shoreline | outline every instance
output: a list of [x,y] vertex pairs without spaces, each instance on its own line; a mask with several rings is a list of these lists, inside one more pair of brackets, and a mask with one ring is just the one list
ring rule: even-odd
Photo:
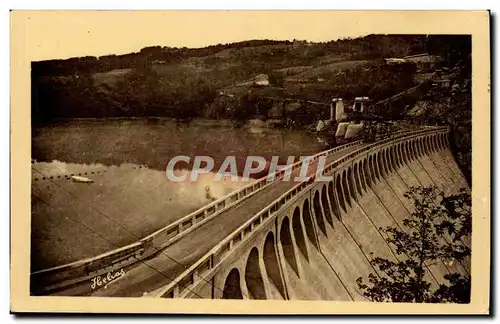
[[188,120],[170,117],[156,116],[150,116],[144,117],[95,117],[73,118],[55,118],[42,123],[32,125],[33,128],[41,128],[59,124],[89,123],[112,122],[142,122],[153,125],[158,124],[174,123],[181,125],[197,126],[220,127],[243,128],[247,127],[287,129],[296,129],[307,130],[307,127],[294,125],[293,127],[286,126],[286,121],[279,119],[267,119],[265,120],[257,118],[240,121],[229,119],[196,118]]

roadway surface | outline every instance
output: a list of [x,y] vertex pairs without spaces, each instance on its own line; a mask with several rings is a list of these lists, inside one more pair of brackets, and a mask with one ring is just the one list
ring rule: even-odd
[[[139,262],[125,269],[125,275],[119,279],[110,283],[106,288],[92,290],[90,280],[71,288],[53,295],[94,296],[139,297],[158,289],[172,281],[235,230],[264,208],[299,183],[294,181],[276,181],[265,188],[263,193],[257,193],[247,198],[240,203],[216,216],[199,227],[193,230],[169,246],[164,249],[153,258]],[[368,144],[362,144],[338,151],[326,159],[326,165]],[[316,163],[311,163],[308,170],[308,175],[316,173]],[[293,173],[291,179],[297,177],[300,169]]]

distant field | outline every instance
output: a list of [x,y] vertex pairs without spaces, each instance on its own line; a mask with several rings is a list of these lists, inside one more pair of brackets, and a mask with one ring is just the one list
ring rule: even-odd
[[311,69],[315,67],[310,65],[308,66],[297,66],[285,68],[277,70],[277,72],[278,72],[282,73],[285,77],[302,73]]
[[366,60],[357,60],[355,61],[346,61],[331,63],[327,65],[315,67],[310,68],[296,74],[290,76],[287,80],[307,79],[319,77],[325,77],[331,76],[337,72],[344,69],[351,69],[356,67],[366,65],[372,61]]
[[329,64],[336,62],[347,61],[349,61],[348,57],[344,55],[324,55],[326,56],[321,56],[313,60],[312,64],[316,66],[320,65]]

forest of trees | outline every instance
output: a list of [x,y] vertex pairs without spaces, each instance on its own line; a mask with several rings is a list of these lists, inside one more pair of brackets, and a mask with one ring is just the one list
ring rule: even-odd
[[[90,117],[168,116],[177,118],[214,117],[207,113],[207,109],[215,99],[219,90],[262,73],[268,74],[274,86],[283,87],[283,77],[278,70],[284,68],[307,65],[319,66],[328,65],[321,60],[337,55],[344,60],[373,60],[370,69],[360,67],[352,70],[347,79],[333,80],[326,84],[291,90],[291,94],[303,99],[328,100],[333,96],[369,95],[380,98],[409,85],[408,80],[398,77],[384,67],[381,58],[423,52],[425,35],[370,35],[365,37],[320,43],[295,41],[254,40],[229,44],[220,44],[196,49],[154,46],[144,48],[136,53],[95,57],[82,57],[63,60],[51,60],[32,63],[32,98],[33,122],[41,122],[57,118]],[[100,75],[119,70],[129,70],[112,84],[97,82]],[[402,81],[395,85],[395,80]]]

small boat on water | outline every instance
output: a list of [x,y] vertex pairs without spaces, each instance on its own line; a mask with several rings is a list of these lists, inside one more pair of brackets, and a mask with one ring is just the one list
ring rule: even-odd
[[95,181],[86,177],[78,176],[71,176],[71,179],[76,182],[88,183],[92,183]]

